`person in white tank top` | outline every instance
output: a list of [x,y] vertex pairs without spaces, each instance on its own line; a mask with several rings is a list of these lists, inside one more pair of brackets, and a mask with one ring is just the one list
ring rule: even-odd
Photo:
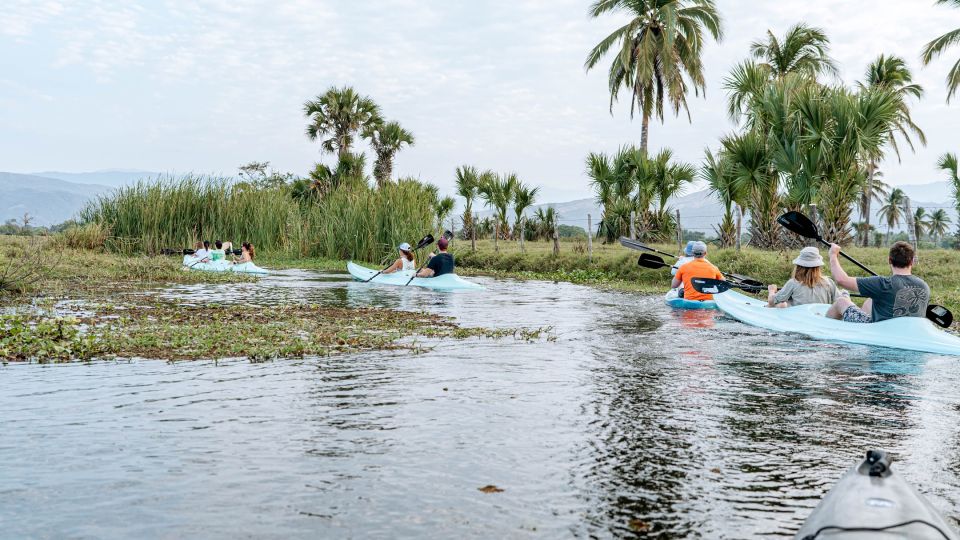
[[398,249],[400,256],[391,266],[382,272],[384,274],[388,274],[400,271],[414,271],[416,268],[413,251],[408,243],[404,242],[398,246]]

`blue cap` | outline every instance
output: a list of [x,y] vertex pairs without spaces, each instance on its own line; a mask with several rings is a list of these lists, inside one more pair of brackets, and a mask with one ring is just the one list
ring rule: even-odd
[[410,251],[411,247],[409,243],[403,242],[405,243],[401,243],[398,247],[399,250],[404,251]]
[[695,242],[691,240],[686,245],[684,251],[685,256],[692,257],[693,255],[693,246]]

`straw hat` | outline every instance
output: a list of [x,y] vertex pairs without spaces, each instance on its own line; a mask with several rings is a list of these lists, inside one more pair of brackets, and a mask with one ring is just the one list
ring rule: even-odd
[[799,255],[793,262],[795,265],[809,268],[820,267],[824,265],[824,261],[819,251],[816,247],[806,247],[801,250]]

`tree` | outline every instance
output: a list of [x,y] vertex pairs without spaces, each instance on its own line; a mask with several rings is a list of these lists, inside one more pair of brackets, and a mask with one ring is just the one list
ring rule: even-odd
[[733,212],[736,205],[740,205],[741,209],[745,198],[743,193],[737,189],[731,169],[731,164],[722,153],[714,154],[706,149],[704,163],[700,170],[700,177],[707,182],[711,193],[719,198],[724,208],[724,213],[719,225],[714,227],[720,242],[720,247],[732,247],[736,242],[737,231]]
[[938,247],[942,239],[948,231],[951,220],[944,209],[941,208],[936,210],[930,215],[930,219],[928,225],[928,230],[933,237],[935,243]]
[[469,238],[472,242],[475,237],[472,206],[474,201],[478,195],[478,188],[480,176],[475,167],[465,165],[456,168],[456,186],[457,194],[464,199],[465,203],[464,211],[462,217],[462,226],[464,233],[464,238]]
[[[551,240],[553,232],[558,226],[558,217],[555,209],[552,205],[545,208],[541,207],[536,210],[534,216],[534,225],[533,229],[536,237],[546,241]],[[587,234],[593,234],[589,232]]]
[[859,207],[859,212],[862,221],[857,224],[856,230],[860,231],[861,239],[861,244],[864,248],[869,246],[870,233],[874,228],[870,222],[872,212],[871,208],[872,202],[881,203],[887,197],[891,186],[879,179],[884,175],[881,171],[872,167],[872,163],[867,164],[868,181],[860,196]]
[[496,230],[495,239],[509,235],[509,226],[507,215],[516,185],[518,181],[515,174],[499,175],[489,172],[482,175],[478,191],[488,207],[495,211],[494,223]]
[[514,235],[518,240],[521,236],[522,221],[524,217],[524,212],[533,205],[540,190],[540,187],[530,187],[518,180],[514,187],[513,196],[513,206],[515,215],[514,228]]
[[316,163],[313,171],[309,174],[310,182],[310,188],[315,198],[320,199],[344,184],[349,183],[362,184],[367,182],[364,175],[365,165],[365,154],[354,155],[348,153],[342,156],[334,169],[324,163]]
[[455,207],[456,203],[455,198],[447,196],[437,200],[435,207],[435,213],[437,221],[437,231],[443,231],[445,222]]
[[365,127],[362,134],[364,138],[368,139],[372,148],[376,154],[373,173],[378,186],[381,187],[391,180],[393,161],[396,154],[404,145],[410,146],[414,145],[415,141],[413,134],[401,127],[398,122],[387,122],[385,123],[373,123]]
[[[942,35],[925,45],[922,54],[922,60],[924,65],[928,65],[935,59],[948,49],[960,42],[960,27]],[[947,75],[947,87],[948,91],[947,100],[948,103],[960,87],[960,59],[951,68]],[[937,0],[936,4],[947,4],[960,9],[960,0]]]
[[893,228],[899,226],[903,215],[903,206],[905,194],[900,188],[896,188],[891,191],[886,200],[885,204],[881,207],[878,215],[879,219],[883,220],[887,226],[886,243],[889,244]]
[[924,207],[918,207],[914,212],[913,218],[914,226],[914,231],[915,237],[918,243],[919,244],[924,234],[930,231],[930,221],[928,220],[929,215]]
[[753,57],[762,60],[760,66],[764,67],[773,78],[781,79],[790,73],[798,73],[814,80],[823,75],[836,76],[838,72],[835,62],[829,55],[830,41],[822,29],[811,27],[803,23],[798,23],[789,29],[781,40],[768,29],[766,39],[752,42],[750,49]]
[[647,151],[650,118],[664,119],[664,102],[668,104],[676,116],[683,108],[688,114],[687,95],[691,88],[696,96],[705,91],[702,57],[705,31],[718,41],[722,39],[722,22],[713,0],[596,0],[588,12],[594,18],[613,11],[625,12],[630,18],[629,22],[614,31],[591,50],[584,65],[588,71],[596,66],[613,46],[618,48],[608,73],[611,112],[621,90],[628,90],[631,95],[631,118],[638,109],[642,117],[640,150]]
[[[947,172],[949,181],[952,185],[954,197],[954,205],[960,217],[960,175],[958,175],[958,159],[956,154],[952,153],[944,153],[939,159],[937,165],[940,170]],[[960,219],[957,224],[960,225]]]
[[303,109],[308,121],[306,133],[312,142],[321,138],[321,147],[324,152],[335,153],[341,158],[350,153],[356,134],[368,127],[382,122],[378,105],[368,97],[359,95],[352,87],[337,88],[332,86],[324,93],[305,103]]

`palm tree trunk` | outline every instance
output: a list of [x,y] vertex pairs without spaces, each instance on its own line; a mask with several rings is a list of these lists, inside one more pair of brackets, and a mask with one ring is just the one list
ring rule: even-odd
[[648,113],[644,111],[642,118],[641,139],[641,143],[640,147],[641,151],[645,154],[647,153],[648,145],[649,119],[650,118]]
[[864,206],[865,214],[863,217],[862,246],[864,247],[868,247],[869,241],[869,236],[871,213],[871,207],[874,182],[874,172],[876,168],[875,161],[871,160],[868,166],[868,177],[866,191],[866,197]]

